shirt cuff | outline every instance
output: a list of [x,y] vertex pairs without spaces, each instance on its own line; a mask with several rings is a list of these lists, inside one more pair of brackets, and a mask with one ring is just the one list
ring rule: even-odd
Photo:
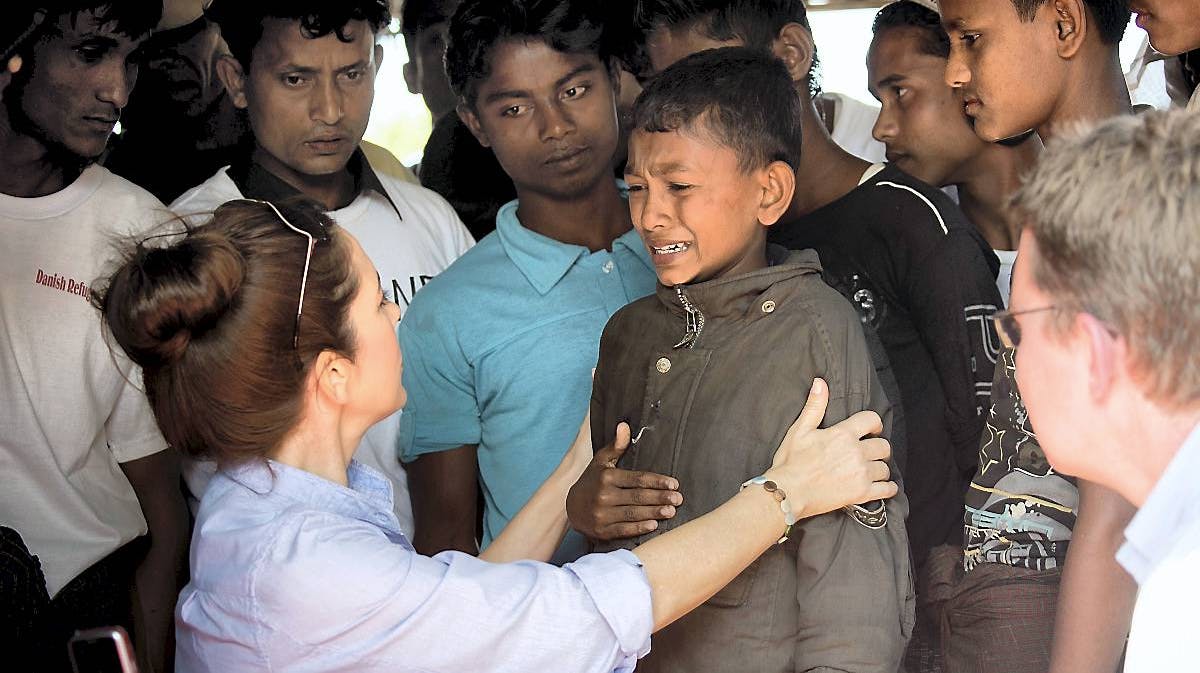
[[650,586],[640,559],[629,550],[619,550],[609,553],[588,555],[562,567],[578,577],[594,602],[599,612],[616,637],[619,648],[625,660],[619,663],[618,670],[631,670],[636,661],[649,652],[653,620]]

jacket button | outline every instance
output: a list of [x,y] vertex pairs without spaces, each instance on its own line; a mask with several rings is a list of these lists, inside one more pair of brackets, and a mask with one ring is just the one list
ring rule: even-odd
[[761,309],[764,314],[768,314],[773,313],[776,308],[776,302],[769,300],[762,303]]
[[656,364],[656,368],[659,373],[666,374],[670,370],[672,365],[670,359],[664,357],[657,360]]

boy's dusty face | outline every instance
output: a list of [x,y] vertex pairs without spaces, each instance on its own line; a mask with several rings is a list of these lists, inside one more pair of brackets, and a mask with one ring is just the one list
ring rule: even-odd
[[946,67],[945,82],[962,91],[965,113],[974,120],[975,133],[985,141],[994,142],[1014,137],[1047,124],[1051,119],[1058,95],[1064,88],[1064,67],[1055,47],[1057,26],[1052,1],[1039,8],[1033,22],[1022,21],[1011,0],[942,0],[940,4],[944,26],[951,40],[951,53]]
[[1137,16],[1137,24],[1148,32],[1151,44],[1158,51],[1165,54],[1176,55],[1200,48],[1200,0],[1133,0],[1131,9]]
[[638,129],[631,136],[625,179],[629,186],[629,203],[633,222],[650,253],[660,282],[667,286],[693,283],[745,273],[766,266],[766,231],[771,222],[761,222],[765,169],[743,172],[734,151],[705,138],[706,134],[692,130],[653,133]]
[[922,33],[920,28],[892,28],[879,33],[872,43],[867,60],[870,91],[881,102],[881,110],[873,131],[874,137],[887,146],[887,159],[907,172],[932,185],[943,186],[960,181],[964,166],[989,147],[976,135],[963,111],[961,92],[946,85],[944,78],[946,60],[923,52],[921,48]]
[[520,193],[535,193],[557,200],[583,197],[603,181],[611,181],[619,134],[616,104],[616,86],[606,65],[594,54],[570,54],[557,51],[541,41],[510,40],[493,47],[490,76],[478,86],[475,109],[462,111],[464,119],[482,145],[490,147]]

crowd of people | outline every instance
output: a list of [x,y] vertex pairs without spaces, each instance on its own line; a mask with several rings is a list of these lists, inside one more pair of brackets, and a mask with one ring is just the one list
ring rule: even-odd
[[[1200,599],[1200,512],[1190,488],[1200,470],[1200,96],[1200,0],[890,0],[877,11],[865,64],[876,108],[821,88],[821,61],[803,0],[15,0],[0,12],[0,662],[19,671],[70,671],[67,642],[79,629],[119,625],[131,633],[143,671],[569,671],[939,673],[1137,673],[1200,670],[1188,641]],[[424,98],[435,124],[418,167],[364,140],[384,51],[379,38],[395,17],[405,40],[407,87]],[[1135,109],[1118,50],[1133,14],[1172,77],[1176,110]]]

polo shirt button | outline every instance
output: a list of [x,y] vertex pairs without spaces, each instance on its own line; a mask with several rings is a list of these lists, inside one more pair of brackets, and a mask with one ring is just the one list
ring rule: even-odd
[[656,364],[656,368],[659,373],[666,374],[670,370],[672,365],[670,359],[664,357],[657,360]]
[[762,303],[761,309],[764,314],[768,314],[773,313],[776,308],[776,302],[769,300]]
[[608,274],[612,271],[614,267],[614,263],[611,259],[605,262],[602,268],[604,273]]

